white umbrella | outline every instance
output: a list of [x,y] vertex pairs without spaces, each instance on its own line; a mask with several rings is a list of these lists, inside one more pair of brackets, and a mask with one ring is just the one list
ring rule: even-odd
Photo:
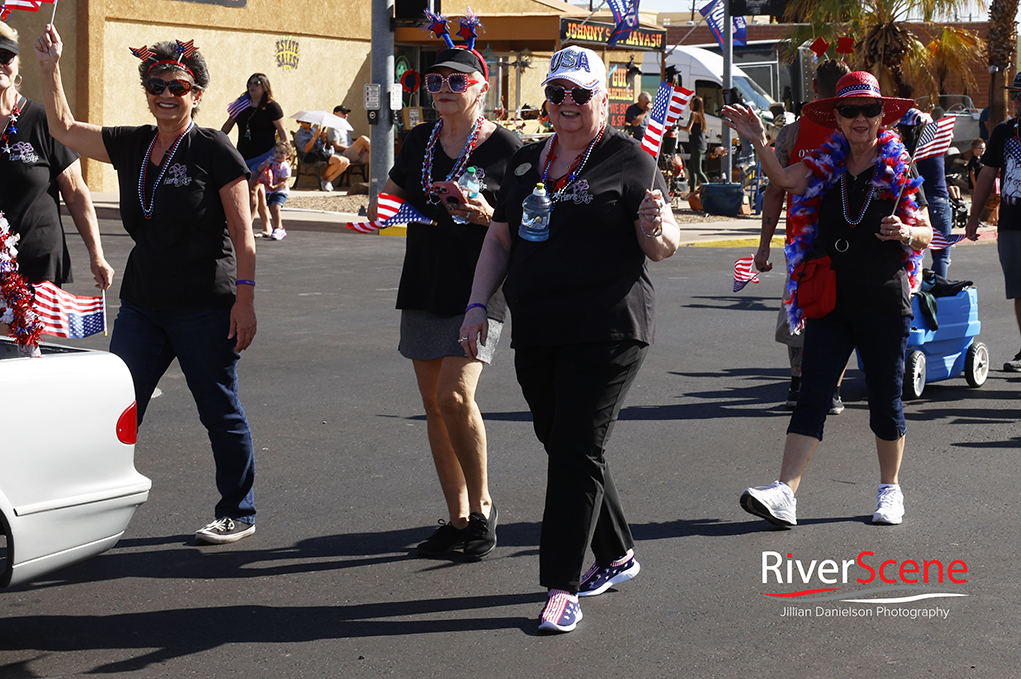
[[300,111],[290,116],[290,118],[303,122],[308,122],[321,127],[323,126],[338,129],[343,125],[343,119],[331,113],[319,110],[312,110],[310,111]]

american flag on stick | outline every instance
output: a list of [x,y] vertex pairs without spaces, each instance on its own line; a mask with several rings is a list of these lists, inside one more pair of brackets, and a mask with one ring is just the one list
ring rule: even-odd
[[734,269],[734,279],[733,292],[740,292],[749,282],[757,284],[761,281],[758,278],[758,273],[754,271],[754,255],[748,257],[739,259],[735,262]]
[[378,221],[357,222],[347,223],[347,228],[362,233],[370,233],[379,229],[392,226],[403,225],[414,222],[432,224],[434,221],[424,216],[413,207],[402,199],[389,194],[380,193],[378,197],[377,211]]
[[667,130],[675,124],[680,117],[694,92],[662,81],[650,112],[650,121],[644,137],[641,142],[642,148],[651,154],[654,158],[658,158],[663,136]]
[[227,107],[228,116],[233,119],[234,118],[243,111],[252,106],[252,101],[250,95],[246,92]]
[[35,302],[33,307],[42,325],[44,334],[65,338],[83,338],[106,330],[105,315],[105,296],[76,296],[64,291],[48,281],[33,285],[35,292]]
[[953,141],[953,131],[955,124],[955,116],[946,116],[934,122],[926,124],[919,137],[918,145],[915,152],[914,159],[916,161],[928,158],[944,156]]
[[1,4],[8,9],[17,9],[25,11],[36,12],[38,11],[43,3],[53,3],[55,0],[7,0]]
[[966,235],[962,233],[946,236],[940,231],[933,229],[933,236],[928,248],[934,251],[946,249],[964,239]]

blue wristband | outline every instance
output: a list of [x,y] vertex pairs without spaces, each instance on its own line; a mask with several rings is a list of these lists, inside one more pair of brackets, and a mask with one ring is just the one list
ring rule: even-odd
[[238,279],[237,281],[236,279],[236,285],[249,285],[254,287],[257,283],[253,280]]
[[469,311],[474,308],[480,308],[485,311],[488,312],[486,305],[479,303],[472,303],[467,306],[464,313],[466,314]]

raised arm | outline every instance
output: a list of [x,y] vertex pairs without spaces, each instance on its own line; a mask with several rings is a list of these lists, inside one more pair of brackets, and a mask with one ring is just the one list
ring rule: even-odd
[[723,108],[721,115],[724,124],[733,129],[743,138],[750,142],[758,155],[764,170],[771,182],[776,184],[778,188],[793,194],[802,194],[807,189],[809,172],[801,162],[785,168],[770,147],[760,118],[752,109],[739,105],[728,105]]
[[59,66],[59,62],[62,52],[62,42],[55,28],[51,25],[47,25],[42,34],[36,39],[34,46],[42,71],[43,100],[47,113],[47,120],[51,135],[66,146],[87,157],[104,162],[111,162],[103,140],[101,126],[76,121],[69,106],[63,89]]

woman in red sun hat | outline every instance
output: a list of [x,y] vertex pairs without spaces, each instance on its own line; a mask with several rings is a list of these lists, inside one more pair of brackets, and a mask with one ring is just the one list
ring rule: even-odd
[[[801,162],[783,168],[768,145],[764,128],[754,111],[739,105],[723,107],[724,122],[755,147],[770,181],[794,196],[787,228],[793,229],[793,241],[785,248],[790,275],[787,286],[788,320],[793,333],[805,329],[801,393],[789,425],[779,479],[768,486],[746,489],[739,500],[743,509],[783,528],[796,525],[796,492],[808,463],[822,439],[824,424],[836,383],[852,352],[857,348],[865,371],[871,429],[875,435],[880,471],[880,483],[873,523],[900,524],[905,510],[899,479],[906,429],[901,400],[905,352],[911,317],[910,295],[920,281],[920,259],[933,234],[924,210],[920,210],[918,186],[922,181],[909,173],[910,158],[898,136],[886,128],[895,124],[914,103],[909,99],[883,97],[876,78],[868,72],[851,72],[837,82],[837,96],[805,105],[802,115],[835,131],[826,142]],[[807,294],[798,295],[799,270],[804,262],[829,256],[835,280],[834,306],[805,312]]]

